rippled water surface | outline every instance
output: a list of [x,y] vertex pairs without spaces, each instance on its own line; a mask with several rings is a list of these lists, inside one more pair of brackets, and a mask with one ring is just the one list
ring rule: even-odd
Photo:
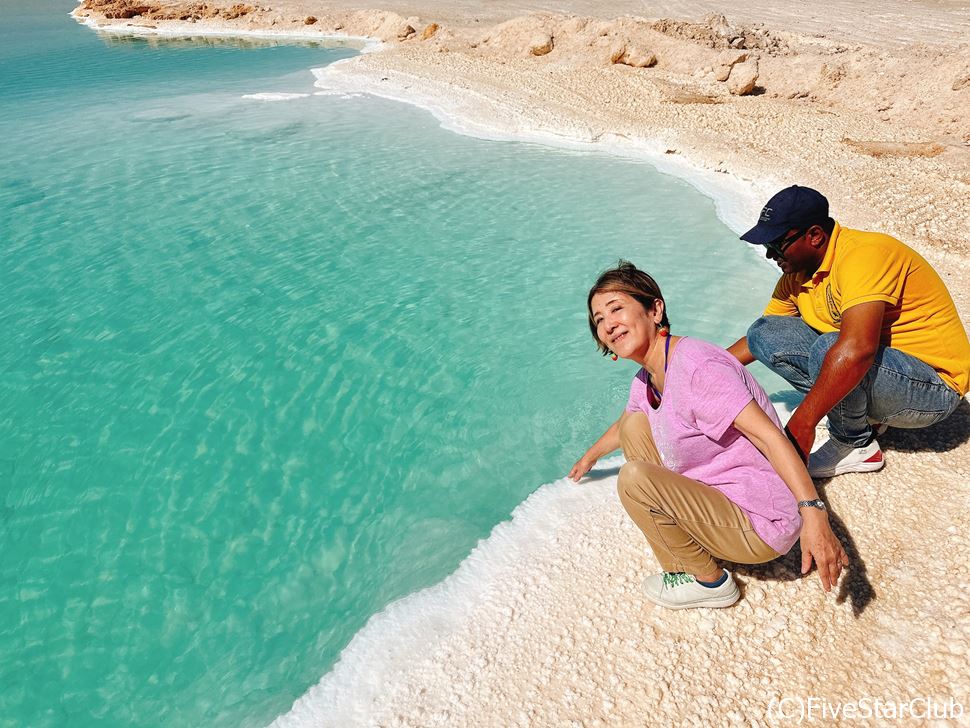
[[709,199],[640,163],[452,135],[421,110],[367,97],[316,96],[273,102],[242,98],[260,92],[313,93],[311,69],[354,54],[353,49],[243,42],[125,40],[97,34],[66,17],[70,4],[34,2],[7,14],[0,31],[0,380],[0,725],[264,725],[320,678],[367,618],[395,598],[439,581],[533,489],[560,476],[622,406],[632,369],[596,356],[584,318],[585,290],[598,271],[623,256],[651,270],[665,287],[675,328],[726,345],[758,312],[774,278],[715,217]]

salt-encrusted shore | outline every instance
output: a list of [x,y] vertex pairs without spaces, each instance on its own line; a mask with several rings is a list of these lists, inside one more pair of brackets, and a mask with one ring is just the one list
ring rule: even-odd
[[[823,486],[838,533],[847,540],[853,563],[839,596],[822,594],[816,575],[798,579],[795,555],[767,568],[739,570],[746,598],[730,611],[669,613],[646,605],[637,593],[640,579],[658,568],[613,495],[615,468],[587,485],[552,484],[539,490],[444,583],[378,614],[346,650],[339,665],[277,722],[281,725],[665,725],[776,724],[768,712],[774,698],[815,696],[832,704],[869,699],[903,702],[924,697],[970,702],[969,490],[970,408],[965,403],[948,422],[918,433],[891,431],[881,439],[889,464],[880,474],[843,476]],[[455,4],[386,2],[366,10],[352,0],[287,2],[264,6],[89,0],[76,14],[91,24],[123,32],[245,32],[364,36],[384,42],[375,51],[317,71],[323,90],[373,93],[428,107],[452,128],[469,133],[602,148],[622,154],[644,155],[718,198],[720,215],[737,230],[752,220],[766,195],[791,182],[813,185],[827,194],[841,223],[894,233],[926,255],[947,281],[965,322],[970,306],[970,14],[961,3],[822,1],[807,18],[791,7],[751,1],[731,6],[731,18],[703,17],[714,2],[611,3],[609,15],[596,3],[566,0],[555,15],[524,3]]]

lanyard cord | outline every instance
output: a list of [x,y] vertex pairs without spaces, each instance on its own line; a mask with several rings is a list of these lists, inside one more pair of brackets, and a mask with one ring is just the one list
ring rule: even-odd
[[[666,376],[669,362],[669,351],[671,336],[665,336],[665,350],[664,373]],[[662,395],[653,384],[652,379],[648,376],[649,385],[650,387],[652,396],[656,399],[658,406],[662,398]]]

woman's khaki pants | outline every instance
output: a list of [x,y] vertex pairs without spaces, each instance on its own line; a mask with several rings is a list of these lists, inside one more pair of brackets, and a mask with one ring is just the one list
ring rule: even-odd
[[676,473],[664,467],[653,439],[647,415],[641,412],[627,413],[621,416],[619,434],[622,449],[628,462],[621,469],[618,480],[618,492],[623,506],[644,534],[664,571],[706,575],[717,570],[715,558],[736,563],[763,563],[777,558],[779,554],[769,547],[754,531],[746,514],[717,489]]

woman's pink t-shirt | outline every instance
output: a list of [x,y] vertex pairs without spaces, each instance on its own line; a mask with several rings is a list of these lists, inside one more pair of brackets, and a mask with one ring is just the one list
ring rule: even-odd
[[801,523],[795,497],[765,457],[732,423],[752,398],[780,429],[782,425],[764,390],[740,363],[724,349],[703,341],[686,337],[680,339],[670,355],[661,404],[655,410],[648,401],[647,372],[642,368],[633,380],[626,410],[630,412],[642,411],[648,415],[654,439],[666,468],[719,490],[746,513],[754,530],[763,541],[780,554],[786,554],[798,539]]

